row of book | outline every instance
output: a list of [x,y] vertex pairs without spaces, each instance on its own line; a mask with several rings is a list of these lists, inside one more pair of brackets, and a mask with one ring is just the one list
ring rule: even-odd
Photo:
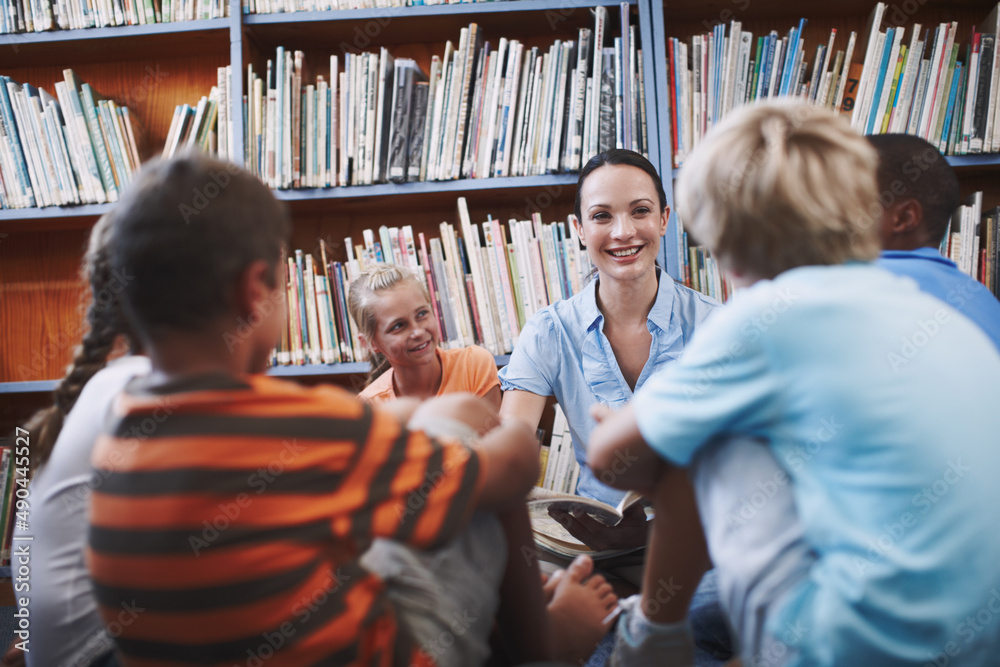
[[678,274],[680,282],[691,288],[715,299],[720,302],[726,302],[733,293],[733,288],[732,284],[722,271],[717,261],[709,250],[703,246],[693,246],[689,244],[689,238],[678,217]]
[[802,97],[822,106],[835,109],[841,106],[848,84],[848,74],[857,35],[852,31],[845,51],[833,52],[837,31],[833,29],[828,43],[818,46],[810,73],[802,34],[807,21],[803,19],[784,36],[773,30],[754,39],[753,33],[743,29],[740,21],[731,21],[727,35],[725,24],[716,24],[712,32],[692,36],[689,44],[675,37],[667,40],[667,75],[671,141],[674,167],[679,167],[709,129],[734,109],[761,99],[779,96]]
[[909,35],[903,26],[890,26],[882,31],[887,9],[885,3],[877,3],[870,18],[869,41],[859,78],[857,96],[851,115],[853,126],[865,133],[904,132],[922,137],[938,147],[941,152],[954,155],[1000,151],[1000,131],[994,130],[1000,111],[997,101],[999,92],[1000,54],[996,47],[1000,34],[1000,4],[996,5],[978,30],[965,31],[970,41],[962,48],[958,22],[940,23],[931,34],[930,28],[923,30],[920,24],[913,25]]
[[153,24],[225,17],[229,15],[227,0],[0,0],[0,34],[40,32],[59,29],[82,29],[100,27]]
[[5,439],[0,446],[0,566],[11,566],[11,547],[14,530],[16,480],[17,476],[15,462],[15,442],[11,439]]
[[79,82],[72,69],[65,69],[64,80],[55,83],[56,97],[29,84],[22,85],[5,76],[0,77],[0,177],[0,207],[8,208],[114,202],[140,165],[139,154],[128,108],[102,98],[86,83]]
[[863,63],[853,62],[859,42],[853,31],[839,50],[837,29],[831,30],[828,40],[809,52],[802,37],[807,21],[803,18],[783,36],[773,29],[769,34],[755,36],[738,21],[716,25],[712,32],[693,36],[688,43],[675,38],[668,39],[668,77],[673,165],[678,168],[714,124],[735,108],[767,97],[792,96],[850,115],[853,126],[866,135],[891,132],[915,134],[937,146],[944,154],[959,155],[1000,151],[1000,113],[998,76],[1000,72],[1000,5],[996,6],[977,31],[973,29],[963,50],[958,22],[941,23],[932,31],[918,23],[909,28],[895,25],[882,29],[888,7],[880,1],[871,13]]
[[[941,255],[952,260],[960,270],[983,284],[1000,299],[1000,223],[1000,206],[983,213],[983,193],[979,190],[965,199],[952,216],[939,248]],[[680,282],[724,303],[733,294],[733,287],[720,269],[716,260],[706,248],[699,246],[689,246],[687,234],[679,222],[678,249]]]
[[543,444],[540,450],[540,476],[537,486],[541,488],[562,493],[575,493],[579,477],[580,469],[575,457],[571,432],[565,414],[560,406],[556,403],[551,437],[548,444]]
[[483,40],[483,30],[474,23],[462,29],[457,47],[449,40],[442,55],[432,57],[429,77],[412,58],[396,58],[384,47],[377,53],[348,53],[330,58],[329,78],[319,74],[313,84],[303,81],[304,54],[278,47],[275,60],[268,62],[265,80],[249,67],[246,101],[246,165],[273,188],[324,187],[396,182],[531,175],[578,171],[593,154],[609,148],[624,147],[648,153],[641,55],[625,4],[621,11],[622,37],[613,38],[614,47],[606,47],[607,9],[596,7],[595,30],[579,29],[579,40],[556,40],[547,51],[502,38],[494,45]]
[[212,87],[208,96],[203,96],[195,106],[187,104],[178,105],[175,109],[162,154],[163,158],[169,158],[185,150],[197,149],[225,160],[229,160],[236,150],[232,144],[233,132],[228,106],[228,93],[231,82],[231,66],[218,67],[218,85]]
[[524,323],[539,309],[579,292],[593,271],[588,256],[582,248],[572,220],[543,224],[539,213],[530,220],[511,220],[506,226],[491,218],[481,224],[472,224],[464,197],[458,199],[459,224],[440,223],[440,237],[427,239],[424,233],[415,234],[410,226],[365,230],[362,244],[346,238],[347,262],[331,261],[324,241],[320,241],[315,253],[298,250],[288,258],[287,292],[289,308],[288,326],[273,359],[275,364],[308,364],[362,361],[367,359],[346,306],[351,282],[367,269],[384,262],[411,268],[426,284],[445,348],[479,344],[497,355],[511,353]]
[[984,213],[982,209],[982,192],[975,192],[963,201],[952,217],[940,247],[941,254],[954,262],[961,271],[981,282],[996,296],[1000,299],[1000,262],[998,262],[998,241],[1000,241],[1000,207],[996,207]]
[[285,13],[308,11],[344,10],[355,9],[376,9],[398,7],[451,4],[463,4],[471,2],[491,2],[499,0],[462,0],[458,3],[451,0],[243,0],[242,4],[243,12],[248,14]]

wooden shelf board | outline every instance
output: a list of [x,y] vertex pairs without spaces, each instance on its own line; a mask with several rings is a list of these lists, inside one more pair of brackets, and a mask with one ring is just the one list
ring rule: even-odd
[[[76,66],[84,62],[119,61],[123,52],[139,58],[181,56],[193,53],[216,52],[228,55],[231,19],[215,19],[148,25],[55,31],[40,33],[0,35],[0,67],[33,67],[45,65]],[[67,51],[72,48],[72,61],[67,61]]]

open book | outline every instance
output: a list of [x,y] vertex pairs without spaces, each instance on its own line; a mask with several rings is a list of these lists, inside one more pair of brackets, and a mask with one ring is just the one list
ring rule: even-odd
[[575,495],[555,492],[537,487],[529,494],[527,504],[534,537],[537,547],[564,557],[572,558],[585,553],[595,559],[608,558],[638,550],[643,547],[598,550],[592,548],[575,537],[548,513],[551,508],[573,513],[585,513],[609,527],[615,526],[622,518],[624,511],[642,498],[638,493],[629,492],[616,507],[591,498]]

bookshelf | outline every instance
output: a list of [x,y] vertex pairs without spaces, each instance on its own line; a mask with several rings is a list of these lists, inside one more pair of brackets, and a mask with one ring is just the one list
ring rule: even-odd
[[[0,36],[0,73],[49,89],[67,65],[105,97],[128,103],[140,132],[141,158],[157,154],[165,141],[174,105],[196,101],[217,82],[217,67],[231,65],[230,100],[242,100],[247,64],[260,73],[277,46],[302,50],[315,63],[330,55],[390,48],[395,56],[413,58],[427,72],[430,60],[472,20],[479,23],[488,39],[515,37],[528,46],[545,47],[555,39],[573,39],[580,27],[592,27],[591,7],[604,5],[614,18],[618,0],[533,0],[251,15],[243,13],[239,0],[230,0],[230,17],[197,21]],[[62,374],[79,335],[83,287],[78,276],[79,261],[90,227],[112,204],[0,210],[0,424],[6,429],[49,400],[47,393]],[[432,236],[439,221],[457,222],[455,199],[465,195],[474,222],[490,214],[501,220],[541,210],[546,220],[563,218],[572,210],[576,174],[552,174],[539,176],[431,181],[275,191],[288,204],[295,222],[291,248],[312,249],[322,237],[337,260],[344,260],[343,238],[360,238],[363,229],[410,224]],[[804,7],[790,0],[759,0],[753,3],[630,0],[631,16],[643,48],[648,141],[651,160],[664,176],[668,203],[673,210],[672,165],[666,41],[669,36],[683,40],[711,30],[713,23],[737,20],[757,36],[773,29],[782,34],[804,16],[809,20],[803,35],[807,55],[837,27],[836,49],[842,49],[851,30],[859,34],[853,61],[862,62],[867,39],[866,22],[874,2],[862,0]],[[959,21],[962,44],[996,4],[982,0],[928,0],[904,17],[903,26]],[[1000,203],[1000,154],[949,156],[959,173],[964,195],[983,190],[985,209]],[[367,370],[366,363],[280,367],[272,372],[305,382],[330,381],[346,384]],[[678,276],[677,219],[672,215],[660,259],[671,275]],[[238,103],[230,103],[236,155],[243,154],[244,120]]]
[[[488,41],[514,37],[526,45],[547,48],[556,39],[575,39],[581,27],[593,28],[593,6],[608,7],[610,34],[617,34],[618,0],[513,0],[502,2],[251,15],[243,13],[239,0],[230,0],[230,17],[172,23],[0,35],[0,73],[51,92],[67,66],[104,97],[129,105],[142,160],[158,154],[166,139],[174,106],[199,100],[217,81],[217,67],[232,65],[229,100],[242,100],[248,64],[260,73],[277,46],[300,50],[317,62],[332,55],[389,48],[396,57],[412,57],[427,72],[432,55],[441,54],[446,40],[457,42],[460,29],[476,20]],[[84,205],[0,210],[0,427],[7,430],[50,401],[49,393],[62,375],[80,336],[85,290],[77,272],[90,228],[113,204]],[[343,260],[343,237],[360,238],[363,229],[408,224],[432,237],[442,219],[457,224],[456,198],[466,197],[473,221],[529,217],[531,211],[541,210],[546,222],[571,213],[577,176],[570,174],[454,180],[274,191],[277,197],[288,203],[294,224],[291,248],[312,249],[323,237],[335,259]],[[278,367],[271,372],[307,383],[326,381],[347,384],[367,372],[367,363]],[[655,43],[648,0],[630,0],[630,20],[644,46]],[[646,96],[649,153],[655,165],[659,154],[655,90],[650,84]],[[240,102],[230,102],[234,151],[243,155],[244,121]],[[654,82],[654,49],[646,48],[640,66],[647,82]],[[508,357],[500,355],[496,363],[504,365]]]
[[[667,40],[673,37],[690,44],[692,36],[711,32],[714,24],[725,24],[728,38],[730,21],[738,21],[756,37],[774,30],[782,37],[803,18],[809,20],[802,34],[805,59],[811,62],[818,45],[827,43],[832,29],[838,30],[834,50],[844,50],[851,30],[858,34],[852,62],[863,63],[868,39],[868,18],[876,2],[865,0],[848,0],[838,3],[803,3],[790,0],[756,0],[753,4],[715,1],[704,3],[693,0],[650,0],[652,32],[659,37],[654,43],[655,72],[659,103],[657,123],[660,133],[660,154],[658,162],[664,174],[669,170],[674,180],[681,168],[674,168],[670,108],[664,101],[664,91],[668,91]],[[969,43],[973,28],[978,29],[997,3],[986,0],[928,0],[918,3],[888,3],[882,28],[900,26],[906,28],[904,41],[908,43],[914,23],[920,23],[926,31],[930,27],[930,40],[934,38],[934,27],[943,22],[958,22],[955,44],[961,44],[959,61],[966,60],[965,45]],[[976,191],[983,191],[983,211],[1000,204],[1000,153],[985,153],[968,155],[949,155],[947,160],[955,168],[962,186],[963,198]],[[677,217],[672,214],[664,248],[667,267],[678,267],[677,239]],[[672,199],[672,191],[668,189],[668,198]]]

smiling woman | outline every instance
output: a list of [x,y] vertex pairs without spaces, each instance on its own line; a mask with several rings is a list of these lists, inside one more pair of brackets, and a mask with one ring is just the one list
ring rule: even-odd
[[[660,176],[642,155],[628,150],[611,150],[593,157],[580,173],[575,206],[577,228],[598,277],[576,295],[539,311],[524,326],[507,367],[500,372],[501,387],[505,391],[500,415],[522,419],[535,429],[540,421],[548,396],[554,395],[567,416],[575,455],[582,469],[576,493],[615,506],[626,493],[610,487],[616,475],[606,473],[598,478],[586,464],[588,442],[596,425],[594,410],[620,410],[649,378],[678,359],[694,332],[719,303],[677,283],[656,265],[656,257],[670,214]],[[713,578],[707,577],[691,608],[699,609],[691,614],[700,665],[730,656],[728,636],[715,599]],[[639,586],[645,553],[597,562],[602,571]],[[671,608],[682,607],[685,613],[695,591],[687,590],[673,598]],[[678,493],[689,492],[684,479],[678,480]],[[635,473],[629,465],[621,474]]]

